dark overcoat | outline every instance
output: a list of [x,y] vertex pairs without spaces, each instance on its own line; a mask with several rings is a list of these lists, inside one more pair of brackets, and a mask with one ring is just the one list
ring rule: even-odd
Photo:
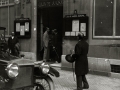
[[12,40],[12,37],[9,37],[8,40],[8,45],[9,49],[14,49],[15,46],[19,41],[17,37],[14,37]]
[[12,37],[9,37],[8,40],[8,46],[10,51],[11,49],[11,54],[17,56],[19,55],[19,47],[18,49],[19,45],[19,43],[18,45],[19,41],[17,37],[14,37],[12,40]]
[[79,55],[78,56],[78,57],[75,62],[75,74],[78,75],[84,75],[88,73],[88,60],[87,56],[89,47],[88,43],[86,41],[82,40],[83,41],[79,41],[75,46],[75,54]]

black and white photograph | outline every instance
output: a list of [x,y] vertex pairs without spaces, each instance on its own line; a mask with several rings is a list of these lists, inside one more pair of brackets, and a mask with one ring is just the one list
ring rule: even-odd
[[120,28],[120,10],[120,0],[0,0],[0,90],[120,90]]

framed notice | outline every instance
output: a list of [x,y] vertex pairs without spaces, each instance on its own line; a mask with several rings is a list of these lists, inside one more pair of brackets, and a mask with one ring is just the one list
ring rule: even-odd
[[26,27],[22,26],[21,25],[20,35],[23,36],[25,35],[25,29],[24,28]]
[[29,32],[29,22],[25,22],[25,31],[28,32]]
[[75,32],[71,32],[71,36],[76,36],[76,33]]
[[79,20],[72,20],[72,31],[79,31]]
[[70,36],[72,34],[69,32],[65,32],[65,36]]
[[63,25],[64,29],[65,33],[64,31],[65,35],[64,33],[65,38],[71,39],[70,38],[72,39],[74,36],[76,38],[77,37],[79,32],[82,32],[84,34],[84,38],[87,39],[88,37],[88,16],[83,16],[85,15],[79,16],[80,15],[76,16],[72,16],[74,17],[70,16],[66,16],[64,19],[64,24],[63,22],[64,26]]
[[86,30],[86,23],[80,23],[80,30],[81,32],[85,32]]
[[20,23],[16,23],[16,32],[20,32],[21,26],[20,28]]
[[14,28],[15,36],[17,36],[19,38],[23,39],[27,39],[31,38],[31,20],[28,18],[19,18],[15,20],[14,21]]

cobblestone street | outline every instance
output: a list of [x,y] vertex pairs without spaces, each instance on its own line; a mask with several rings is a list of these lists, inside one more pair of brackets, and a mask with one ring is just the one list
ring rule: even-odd
[[[89,74],[86,76],[89,83],[89,87],[90,85],[89,89],[86,90],[120,90],[120,79],[114,78],[103,76]],[[62,70],[59,68],[55,68],[60,72],[60,76],[59,78],[53,77],[52,77],[54,81],[56,90],[72,90],[76,88],[76,82],[75,82],[73,77],[73,73],[72,71],[68,71]],[[74,76],[75,78],[75,75]]]

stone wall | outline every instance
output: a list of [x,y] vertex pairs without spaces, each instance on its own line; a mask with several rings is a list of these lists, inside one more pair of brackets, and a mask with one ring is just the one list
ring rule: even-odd
[[37,17],[37,0],[28,0],[31,1],[27,3],[25,0],[21,0],[21,14],[25,15],[24,16],[24,18],[30,18],[31,20],[31,38],[29,39],[20,39],[21,50],[22,52],[26,52],[30,54],[27,54],[31,56],[31,53],[34,53],[36,57],[36,49],[37,37],[36,39],[37,34],[35,33],[37,33],[36,29],[37,23],[36,19]]

